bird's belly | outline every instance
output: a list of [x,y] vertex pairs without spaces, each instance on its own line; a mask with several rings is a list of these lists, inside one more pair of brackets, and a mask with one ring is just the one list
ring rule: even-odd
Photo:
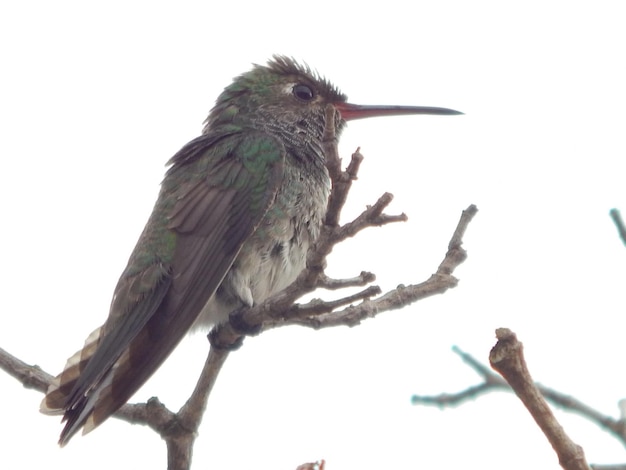
[[257,304],[291,284],[305,267],[307,252],[310,246],[318,237],[325,212],[331,185],[325,167],[317,173],[312,173],[310,168],[289,165],[286,169],[284,182],[276,197],[274,204],[269,209],[254,233],[243,245],[237,257],[214,295],[210,298],[194,324],[194,329],[201,327],[209,327],[227,320],[229,313],[239,308]]
[[[289,210],[271,210],[253,235],[243,246],[235,261],[229,270],[217,291],[206,304],[194,325],[194,329],[209,327],[227,320],[229,313],[239,308],[257,304],[291,284],[305,267],[307,251],[319,234],[325,204],[318,203],[314,210],[305,211],[297,215]],[[316,202],[326,201],[326,191],[321,190]],[[276,217],[278,212],[283,217]]]
[[226,321],[229,313],[241,307],[250,306],[263,301],[271,295],[280,291],[294,281],[305,266],[307,251],[311,242],[310,238],[295,240],[287,240],[273,239],[265,241],[261,240],[257,237],[253,237],[244,246],[216,292],[206,304],[194,326],[200,328],[209,326]]

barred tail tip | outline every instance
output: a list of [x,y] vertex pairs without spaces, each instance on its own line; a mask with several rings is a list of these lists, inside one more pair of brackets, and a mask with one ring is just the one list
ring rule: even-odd
[[47,415],[61,415],[66,411],[67,403],[67,399],[86,364],[92,356],[98,344],[102,327],[99,327],[90,334],[86,340],[83,348],[71,356],[67,361],[63,371],[50,382],[47,392],[40,405],[40,412]]

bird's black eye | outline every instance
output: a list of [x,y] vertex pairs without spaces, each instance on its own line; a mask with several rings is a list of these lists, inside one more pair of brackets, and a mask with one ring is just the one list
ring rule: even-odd
[[302,84],[298,84],[293,87],[293,93],[295,97],[303,101],[311,101],[314,97],[314,93],[312,89],[307,85]]

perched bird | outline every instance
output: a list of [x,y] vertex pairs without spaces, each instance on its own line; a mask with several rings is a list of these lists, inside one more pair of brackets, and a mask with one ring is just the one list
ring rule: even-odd
[[293,282],[304,267],[307,250],[319,234],[330,190],[330,183],[322,145],[327,104],[334,106],[340,115],[335,120],[336,134],[340,134],[348,120],[376,116],[403,114],[461,114],[444,108],[389,106],[361,106],[347,103],[345,95],[310,69],[284,56],[276,56],[265,66],[257,65],[237,78],[222,92],[207,119],[201,136],[191,141],[172,157],[153,211],[116,287],[106,322],[89,336],[83,349],[69,359],[63,372],[54,379],[41,406],[43,413],[64,414],[65,425],[59,441],[62,446],[81,428],[88,432],[103,422],[129,399],[159,367],[194,324],[213,325],[227,320],[230,311],[260,302]]

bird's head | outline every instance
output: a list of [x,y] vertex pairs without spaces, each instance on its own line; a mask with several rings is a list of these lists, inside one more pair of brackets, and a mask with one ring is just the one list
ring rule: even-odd
[[339,115],[335,120],[337,136],[341,133],[347,121],[369,117],[414,114],[433,114],[442,115],[463,114],[452,109],[415,106],[357,105],[347,102],[347,97],[336,87],[305,65],[300,65],[290,58],[283,56],[275,56],[265,65],[255,65],[253,69],[237,77],[221,94],[205,123],[205,133],[215,126],[224,125],[233,125],[249,126],[271,132],[279,133],[283,138],[311,138],[321,140],[325,125],[326,107],[330,104],[334,106]]

